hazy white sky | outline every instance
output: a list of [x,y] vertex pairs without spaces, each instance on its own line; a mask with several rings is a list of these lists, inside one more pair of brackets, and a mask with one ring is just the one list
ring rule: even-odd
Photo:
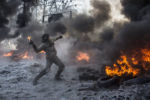
[[[119,21],[122,20],[126,20],[126,17],[125,19],[124,15],[121,14],[121,11],[122,7],[120,3],[120,0],[99,0],[102,1],[106,1],[110,3],[111,7],[111,11],[112,21],[117,21],[115,20]],[[77,6],[74,8],[76,9],[78,13],[87,13],[88,14],[90,9],[92,9],[91,4],[90,6],[90,1],[92,0],[73,0],[73,4],[74,2]],[[38,18],[43,18],[41,17],[42,13],[43,10],[40,9],[42,8],[38,9],[38,14],[40,17]]]
[[[109,2],[109,3],[111,6],[111,11],[112,21],[114,21],[127,20],[123,14],[121,14],[121,11],[122,7],[120,1],[121,0],[102,0],[100,1],[105,1]],[[88,13],[88,11],[92,8],[90,4],[90,1],[92,0],[76,0],[78,6],[76,7],[78,8],[76,8],[79,13],[84,13],[82,12],[87,13]]]
[[79,13],[84,13],[82,12],[86,13],[84,12],[88,13],[88,12],[91,8],[90,4],[90,0],[76,0],[77,6],[77,8],[75,9],[77,9]]
[[120,4],[120,0],[105,0],[108,1],[110,3],[111,7],[111,11],[112,21],[122,21],[120,20],[124,21],[127,21],[127,18],[121,13],[122,7],[121,2]]

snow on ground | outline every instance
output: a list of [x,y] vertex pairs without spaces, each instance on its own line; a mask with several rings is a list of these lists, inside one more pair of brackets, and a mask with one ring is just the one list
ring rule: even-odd
[[58,81],[54,80],[54,76],[58,68],[54,65],[52,66],[51,71],[40,80],[37,86],[33,86],[32,83],[33,78],[35,77],[44,66],[38,62],[32,61],[8,62],[10,63],[3,61],[0,64],[0,100],[150,100],[150,83],[149,83],[142,85],[122,86],[115,88],[111,88],[107,89],[103,88],[98,91],[79,91],[78,89],[82,87],[83,84],[89,84],[94,82],[80,82],[78,79],[78,75],[76,71],[77,66],[73,65],[67,65],[65,71],[63,72],[63,76],[64,80],[62,81]]

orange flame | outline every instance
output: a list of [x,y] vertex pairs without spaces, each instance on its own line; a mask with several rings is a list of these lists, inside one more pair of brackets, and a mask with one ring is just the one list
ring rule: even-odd
[[29,36],[26,38],[30,41],[31,40],[31,36]]
[[121,59],[123,60],[117,60],[117,63],[113,65],[113,68],[109,66],[108,67],[107,65],[105,70],[107,75],[112,76],[116,76],[114,75],[121,76],[125,74],[132,74],[133,76],[137,76],[135,75],[139,74],[139,69],[135,68],[132,67],[130,63],[129,65],[129,63],[126,56],[124,55],[125,56],[121,56]]
[[[29,56],[28,51],[25,52],[17,56],[18,57],[22,59],[33,59],[33,56]],[[13,51],[3,54],[3,57],[9,57],[13,56],[14,52]]]
[[43,50],[41,51],[39,52],[41,53],[47,53]]
[[78,53],[77,57],[76,57],[78,61],[84,61],[82,60],[89,62],[90,58],[90,56],[86,53],[82,52],[78,52]]
[[4,57],[8,57],[12,56],[14,52],[13,51],[3,54]]
[[30,57],[27,51],[25,53],[20,55],[20,58],[25,59],[33,59],[33,57],[31,55]]
[[142,59],[143,57],[143,61],[148,62],[150,62],[150,50],[146,49],[142,49],[141,51],[143,54]]
[[[116,76],[114,75],[120,76],[124,75],[124,74],[136,76],[141,72],[141,69],[139,68],[132,67],[139,64],[140,64],[145,71],[146,71],[150,70],[150,66],[149,68],[150,62],[150,50],[148,49],[141,49],[139,52],[129,56],[128,57],[125,55],[120,56],[121,59],[119,59],[116,61],[117,62],[113,64],[113,67],[109,66],[106,66],[105,71],[108,76]],[[136,54],[140,54],[142,56],[140,56]],[[137,57],[138,56],[140,57]]]
[[145,63],[142,63],[143,68],[147,71],[150,69],[150,65],[147,65],[149,63],[150,64],[150,50],[148,49],[143,49],[141,50],[142,54],[142,61]]

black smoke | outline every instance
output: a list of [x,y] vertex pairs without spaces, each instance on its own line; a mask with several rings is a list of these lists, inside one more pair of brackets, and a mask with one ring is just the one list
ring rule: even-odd
[[[27,41],[25,41],[27,36],[29,35],[27,34],[32,34],[29,31],[32,30],[31,32],[34,34],[35,34],[35,28],[30,26],[32,28],[34,29],[32,29],[26,26],[29,26],[29,23],[31,21],[31,17],[32,15],[30,11],[31,7],[35,6],[36,4],[37,6],[38,0],[0,0],[0,42],[6,39],[15,38],[16,38],[21,35],[22,37],[17,40],[20,41],[21,41],[22,38],[22,42],[18,42],[19,47],[18,50],[21,47],[20,44],[24,45]],[[38,24],[36,29],[39,28],[40,24],[39,26]],[[37,37],[36,34],[35,37]],[[14,20],[16,21],[11,21]],[[28,31],[26,31],[27,30],[28,28]],[[34,32],[32,31],[34,30]]]
[[94,20],[91,16],[88,16],[84,14],[80,15],[79,15],[74,19],[73,19],[72,23],[72,27],[75,28],[73,29],[80,33],[86,33],[94,31],[94,23],[95,25]]
[[44,31],[44,27],[43,24],[41,24],[37,22],[30,22],[32,23],[28,24],[29,25],[23,28],[18,29],[18,33],[21,33],[21,37],[18,39],[17,40],[17,48],[20,52],[21,49],[21,51],[32,50],[32,48],[29,48],[29,43],[28,45],[29,41],[27,39],[28,36],[31,36],[32,40],[34,41],[36,45],[40,45],[41,41],[41,37]]
[[122,12],[129,18],[134,21],[141,20],[142,20],[143,17],[148,15],[149,13],[150,15],[150,0],[121,0],[121,2],[123,6],[123,11]]
[[19,14],[18,14],[16,23],[17,23],[19,28],[22,28],[28,25],[28,24],[31,19],[31,14],[29,13],[21,13]]
[[[142,49],[150,49],[150,27],[149,29],[150,23],[150,1],[148,0],[121,0],[121,1],[123,8],[122,13],[131,21],[127,22],[126,22],[120,27],[119,31],[115,31],[116,27],[118,30],[118,26],[114,26],[114,28],[111,33],[107,33],[109,32],[108,31],[104,31],[104,32],[102,35],[101,33],[100,39],[104,41],[100,43],[99,47],[103,46],[102,47],[103,55],[102,55],[107,62],[104,63],[106,64],[108,62],[112,62],[108,64],[110,64],[115,63],[113,62],[121,56],[119,55],[125,54],[129,56],[130,56],[136,52],[138,52]],[[113,31],[113,39],[111,34]],[[105,33],[105,36],[104,34]],[[107,35],[108,34],[108,37]]]
[[[91,0],[91,4],[92,8],[89,14],[81,13],[83,14],[77,14],[70,19],[70,18],[63,16],[62,18],[51,22],[47,25],[45,31],[44,28],[43,28],[45,24],[33,23],[29,23],[31,20],[32,13],[30,12],[30,8],[34,6],[34,4],[38,2],[37,0],[15,0],[12,2],[19,1],[18,5],[15,5],[14,10],[14,12],[9,14],[6,16],[1,18],[3,23],[2,24],[1,26],[6,27],[9,23],[9,18],[13,15],[17,15],[16,22],[17,26],[18,24],[17,31],[12,35],[6,35],[7,32],[7,34],[11,31],[10,27],[8,30],[6,29],[8,31],[3,32],[2,31],[3,35],[0,39],[4,40],[5,39],[9,37],[14,38],[20,35],[21,33],[21,38],[18,39],[18,44],[17,48],[22,50],[25,49],[23,45],[27,45],[27,36],[31,34],[32,38],[35,42],[39,42],[39,40],[41,36],[44,32],[53,35],[53,36],[58,34],[56,33],[60,33],[63,34],[67,33],[70,37],[77,38],[77,44],[75,48],[82,49],[80,48],[84,49],[97,47],[98,43],[99,42],[92,41],[90,37],[96,33],[97,31],[98,30],[105,26],[105,25],[109,20],[111,18],[110,14],[111,10],[109,3],[108,3],[105,1],[95,0]],[[2,0],[4,4],[10,4],[8,3],[13,1],[11,0],[7,0],[9,1],[3,0]],[[21,5],[22,10],[18,10],[18,6],[19,8]],[[109,38],[104,36],[104,37],[109,39]],[[3,16],[1,13],[0,16]],[[43,26],[43,27],[41,26],[42,24]],[[0,10],[1,12],[1,8]]]
[[28,24],[31,20],[32,14],[30,11],[31,6],[32,7],[34,7],[38,4],[38,0],[22,0],[23,2],[22,7],[23,5],[22,12],[18,14],[16,23],[18,24],[18,28],[22,28],[28,25]]
[[50,23],[47,25],[47,29],[46,29],[45,33],[47,33],[53,36],[56,36],[58,34],[56,33],[65,34],[67,30],[67,29],[64,23],[57,21],[56,22]]
[[91,0],[91,4],[93,8],[91,11],[91,15],[93,18],[95,23],[95,27],[98,28],[99,28],[103,25],[105,25],[103,24],[111,18],[110,15],[111,9],[109,3],[108,3],[105,1],[95,0]]
[[[100,31],[107,23],[111,18],[110,11],[111,13],[111,8],[109,3],[105,1],[99,0],[91,0],[91,4],[92,8],[89,12],[88,14],[84,13],[80,14],[78,14],[75,16],[73,16],[72,20],[70,22],[66,21],[67,22],[70,24],[67,24],[68,34],[74,38],[76,38],[76,40],[71,50],[73,53],[76,52],[81,51],[86,52],[91,55],[91,59],[90,63],[94,63],[93,62],[98,64],[103,61],[99,61],[99,59],[101,56],[102,58],[101,53],[102,48],[101,50],[103,44],[99,41],[95,39],[95,37],[99,37]],[[108,36],[102,36],[102,38],[104,37],[106,40],[106,38],[111,41],[113,38],[113,33],[109,32],[108,31]],[[112,31],[114,31],[113,29]]]
[[73,34],[73,38],[75,35],[75,38],[80,38],[80,35],[84,37],[83,34],[87,34],[85,36],[86,39],[87,37],[88,32],[90,34],[94,34],[95,32],[95,30],[99,29],[111,18],[110,14],[111,10],[110,6],[106,1],[92,0],[91,0],[91,4],[92,8],[89,12],[89,14],[81,13],[83,14],[77,14],[70,19],[71,18],[62,18],[62,19],[55,22],[51,22],[48,26],[46,30],[47,34],[48,32],[53,35],[57,33],[63,33],[61,34],[68,33],[71,37]]
[[100,28],[111,18],[110,13],[111,9],[109,4],[106,1],[92,0],[91,1],[92,10],[91,10],[89,15],[85,14],[80,14],[73,18],[72,21],[72,26],[71,24],[72,28],[70,28],[74,30],[72,31],[76,31],[78,34],[87,33],[94,33],[95,30]]
[[21,2],[18,0],[1,0],[0,3],[0,41],[5,40],[3,39],[17,37],[18,35],[18,33],[14,33],[14,35],[10,35],[9,32],[10,32],[10,28],[7,26],[9,23],[9,18],[16,14],[18,10],[18,8]]
[[20,6],[20,1],[18,0],[1,0],[0,3],[0,20],[1,24],[0,22],[0,27],[7,27],[5,26],[9,23],[9,19],[8,18],[15,14],[16,14],[16,13],[18,9],[19,4]]
[[129,18],[132,20],[130,22],[125,24],[120,31],[120,33],[116,36],[116,40],[119,45],[124,51],[128,51],[133,49],[147,48],[147,45],[149,45],[150,39],[150,27],[149,29],[150,21],[150,1],[148,0],[122,0],[123,10],[124,14]]

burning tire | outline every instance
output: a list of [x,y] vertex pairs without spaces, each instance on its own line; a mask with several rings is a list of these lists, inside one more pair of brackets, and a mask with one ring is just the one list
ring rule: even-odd
[[119,83],[119,77],[117,76],[115,76],[111,78],[109,77],[103,78],[98,80],[96,84],[94,84],[98,86],[98,88],[100,88],[104,87],[104,88],[116,85]]
[[88,80],[97,81],[99,79],[100,75],[99,71],[95,70],[96,69],[86,68],[78,68],[77,72],[79,72],[79,80],[82,81],[90,81]]

